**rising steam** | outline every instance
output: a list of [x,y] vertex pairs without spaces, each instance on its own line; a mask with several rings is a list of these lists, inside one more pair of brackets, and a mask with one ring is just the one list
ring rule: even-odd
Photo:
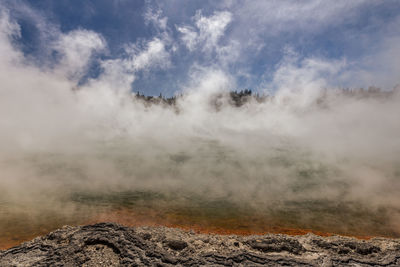
[[[324,88],[330,85],[329,74],[338,70],[343,62],[323,63],[315,59],[306,60],[297,65],[289,60],[283,62],[273,78],[274,95],[261,103],[252,99],[239,108],[230,103],[228,91],[235,86],[234,79],[217,67],[196,67],[177,100],[176,106],[146,105],[134,97],[130,88],[137,71],[153,64],[170,64],[163,42],[155,37],[139,53],[135,50],[130,57],[101,61],[102,75],[80,82],[93,55],[107,49],[107,45],[100,35],[90,31],[79,30],[64,35],[50,46],[60,54],[60,61],[54,65],[41,67],[24,56],[14,43],[19,33],[19,26],[2,13],[0,28],[0,171],[0,210],[13,205],[26,205],[33,214],[44,208],[65,211],[74,208],[70,197],[77,192],[105,193],[130,191],[153,192],[182,196],[197,195],[212,199],[223,199],[261,210],[296,202],[355,203],[372,211],[384,208],[393,211],[392,225],[399,225],[400,195],[400,94],[396,91],[379,96],[366,97],[350,96],[339,90]],[[212,99],[218,100],[218,110],[213,103]]]

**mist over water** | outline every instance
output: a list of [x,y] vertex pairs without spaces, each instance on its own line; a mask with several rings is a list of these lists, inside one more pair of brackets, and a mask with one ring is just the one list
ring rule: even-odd
[[[201,224],[205,227],[230,227],[228,221],[261,231],[275,227],[299,228],[345,234],[400,236],[400,120],[400,93],[395,91],[384,96],[378,95],[365,97],[351,96],[335,89],[323,89],[328,83],[314,72],[305,76],[304,70],[289,69],[291,79],[281,73],[289,67],[284,65],[274,80],[277,87],[273,97],[262,103],[251,100],[240,107],[231,106],[228,91],[235,85],[231,76],[216,68],[196,68],[174,107],[161,105],[146,105],[132,96],[130,85],[134,79],[136,66],[127,59],[103,61],[103,74],[78,86],[79,72],[89,63],[91,54],[102,49],[104,40],[89,30],[84,36],[89,44],[78,42],[78,51],[64,51],[64,61],[53,67],[39,67],[27,59],[13,44],[13,39],[18,33],[18,26],[3,13],[1,21],[0,48],[1,53],[0,74],[0,233],[8,239],[24,228],[26,235],[45,232],[66,224],[84,223],[103,214],[122,210],[140,218],[175,224],[187,220],[189,224]],[[64,38],[82,38],[79,32],[73,32]]]

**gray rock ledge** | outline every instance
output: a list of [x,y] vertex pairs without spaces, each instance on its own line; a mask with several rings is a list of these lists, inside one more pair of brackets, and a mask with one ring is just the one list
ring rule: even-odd
[[300,236],[277,235],[273,234],[258,236],[232,236],[199,234],[165,227],[142,227],[132,228],[110,223],[99,223],[99,224],[75,227],[66,226],[49,234],[4,251],[0,251],[0,266],[152,266],[169,266],[173,265],[184,266],[400,266],[400,239],[393,239],[377,238],[366,241],[341,236],[321,237],[311,234]]

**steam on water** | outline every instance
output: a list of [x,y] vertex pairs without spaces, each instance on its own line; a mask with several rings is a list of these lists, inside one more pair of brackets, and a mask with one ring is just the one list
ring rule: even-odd
[[335,90],[323,90],[321,79],[311,79],[306,83],[282,83],[274,96],[261,103],[251,99],[240,107],[233,106],[226,91],[232,86],[229,76],[215,69],[199,69],[188,84],[174,106],[144,104],[131,95],[129,86],[135,75],[121,70],[128,62],[104,62],[104,74],[78,87],[73,74],[62,64],[51,69],[41,69],[30,63],[12,44],[11,39],[16,26],[3,17],[0,45],[2,59],[0,63],[0,170],[0,231],[4,234],[17,228],[37,231],[29,227],[50,227],[83,222],[98,213],[122,208],[136,212],[143,209],[142,217],[152,210],[179,215],[177,221],[187,217],[194,222],[204,222],[230,218],[249,222],[248,218],[259,217],[258,226],[265,224],[304,228],[350,234],[373,234],[399,236],[400,216],[400,125],[398,117],[400,113],[400,95],[397,91],[352,95]]

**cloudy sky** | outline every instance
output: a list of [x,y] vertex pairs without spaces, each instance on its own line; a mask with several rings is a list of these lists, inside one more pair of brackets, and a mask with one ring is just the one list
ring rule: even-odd
[[[322,87],[359,87],[378,86],[388,90],[400,83],[400,2],[396,0],[352,0],[325,1],[319,0],[289,1],[174,1],[82,0],[42,0],[38,1],[18,0],[0,0],[2,30],[12,41],[13,50],[22,53],[24,64],[39,67],[44,71],[55,70],[75,82],[78,87],[102,77],[107,77],[114,87],[127,87],[151,95],[170,95],[181,92],[192,86],[193,78],[204,73],[217,73],[227,81],[226,89],[240,89],[249,88],[259,92],[273,92],[283,86],[290,87],[312,84]],[[4,51],[0,56],[5,60]]]

